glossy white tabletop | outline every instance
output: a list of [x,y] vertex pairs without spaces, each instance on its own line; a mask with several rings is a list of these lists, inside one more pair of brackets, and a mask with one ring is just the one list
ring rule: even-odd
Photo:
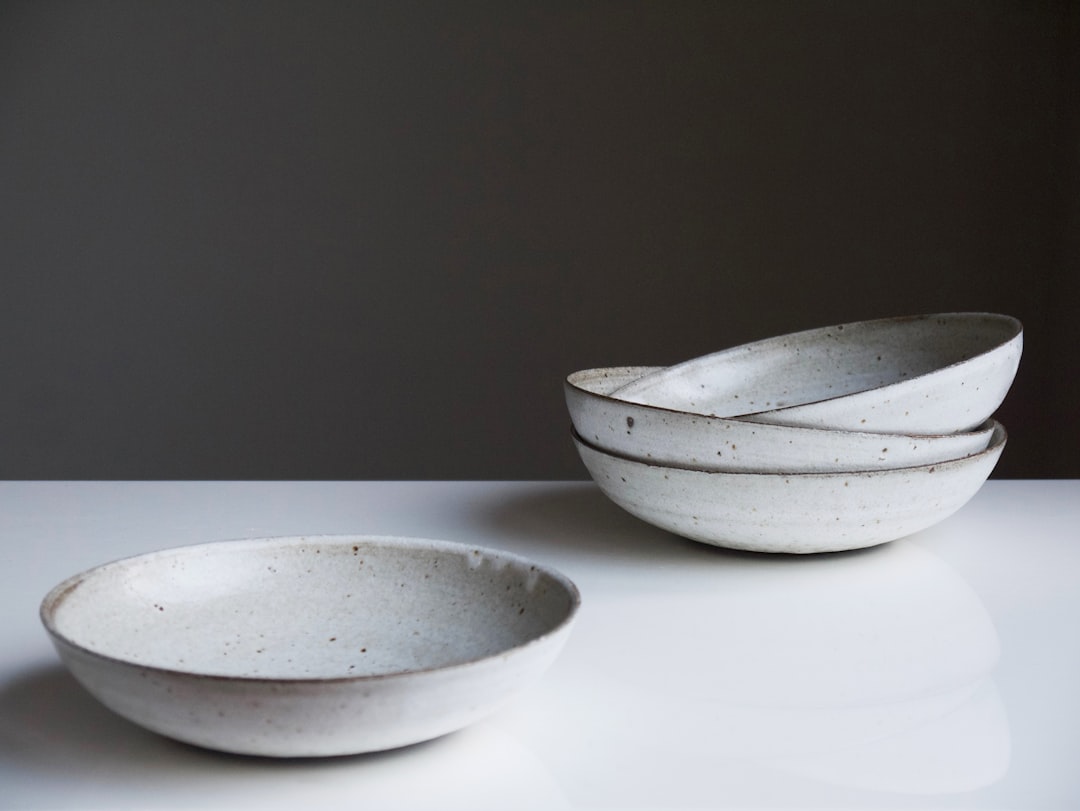
[[[904,540],[862,552],[797,558],[729,552],[685,541],[641,523],[607,502],[591,482],[481,483],[0,483],[0,809],[288,808],[581,809],[1070,809],[1080,801],[1080,481],[990,481],[963,510],[936,527]],[[467,730],[418,746],[376,755],[309,761],[279,761],[223,755],[182,745],[143,731],[98,706],[61,668],[37,618],[39,600],[58,580],[104,561],[166,547],[226,538],[325,533],[387,534],[442,538],[509,549],[557,566],[576,581],[584,596],[581,616],[565,651],[545,677],[500,713]]]

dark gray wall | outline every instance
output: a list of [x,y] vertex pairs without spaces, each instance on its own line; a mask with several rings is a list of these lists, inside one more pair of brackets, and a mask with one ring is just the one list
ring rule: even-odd
[[6,2],[0,11],[0,476],[9,478],[584,478],[568,438],[560,381],[571,370],[598,365],[666,363],[780,332],[872,317],[950,310],[1002,310],[1025,320],[1026,354],[1015,386],[1000,414],[1012,437],[997,476],[1080,476],[1077,383],[1079,38],[1075,5],[1062,2],[467,2],[126,2]]

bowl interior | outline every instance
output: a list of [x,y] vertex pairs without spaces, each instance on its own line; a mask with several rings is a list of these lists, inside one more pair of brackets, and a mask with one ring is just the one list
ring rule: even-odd
[[568,385],[590,394],[607,397],[628,384],[642,377],[660,372],[664,367],[652,366],[629,366],[625,367],[607,367],[584,369],[573,372],[567,376],[566,381]]
[[365,537],[311,537],[222,542],[168,550],[108,564],[63,582],[45,597],[41,617],[50,632],[70,643],[103,656],[147,666],[209,675],[266,679],[320,679],[374,676],[452,666],[493,656],[548,634],[572,618],[579,599],[574,585],[557,573],[510,554],[445,542]]
[[723,416],[738,416],[822,401],[905,382],[1020,342],[1023,326],[1013,317],[990,313],[946,313],[933,315],[874,320],[821,328],[769,338],[689,360],[633,379],[608,392],[612,396],[639,403]]

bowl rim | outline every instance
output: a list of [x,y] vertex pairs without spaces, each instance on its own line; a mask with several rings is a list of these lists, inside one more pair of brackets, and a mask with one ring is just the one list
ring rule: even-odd
[[[524,555],[477,544],[429,538],[376,534],[312,534],[223,539],[175,546],[117,558],[89,568],[65,578],[48,591],[39,605],[39,618],[50,638],[86,656],[111,664],[179,678],[253,685],[287,684],[291,686],[313,685],[372,684],[398,679],[462,670],[501,659],[520,651],[539,645],[568,630],[578,615],[582,601],[580,590],[569,577],[557,569]],[[569,601],[567,611],[551,628],[522,642],[486,655],[448,664],[368,674],[333,676],[285,676],[231,675],[145,663],[91,649],[63,633],[56,627],[55,614],[64,598],[84,582],[105,570],[120,568],[130,563],[168,556],[229,547],[239,549],[272,543],[288,546],[302,543],[345,544],[365,543],[384,548],[406,547],[456,553],[468,552],[508,563],[528,567],[551,578],[565,590]]]
[[991,437],[987,447],[974,453],[933,463],[866,470],[851,470],[788,472],[782,470],[748,471],[709,470],[682,465],[660,464],[639,459],[602,448],[582,437],[571,426],[571,435],[575,444],[583,446],[595,454],[629,464],[702,476],[719,477],[769,477],[801,480],[847,478],[873,478],[909,472],[934,472],[942,468],[950,469],[971,463],[980,458],[1002,453],[1009,437],[1004,425],[991,417],[987,422],[992,423]]
[[[736,424],[750,430],[763,430],[767,432],[788,433],[805,436],[839,435],[870,439],[879,437],[886,440],[893,438],[931,441],[935,439],[983,433],[995,420],[991,417],[973,427],[961,431],[931,433],[879,432],[829,428],[773,422],[758,422],[748,418],[761,414],[774,413],[801,406],[787,407],[726,417],[623,399],[612,395],[593,391],[573,380],[576,376],[619,370],[649,369],[658,371],[666,367],[652,366],[613,366],[609,367],[594,367],[573,371],[566,376],[564,386],[573,390],[588,398],[625,408],[639,409],[659,415],[670,414],[704,421],[708,424]],[[806,405],[827,401],[821,400]],[[991,429],[991,445],[993,434]]]
[[[758,409],[725,417],[752,422],[754,417],[783,413],[834,402],[842,399],[881,392],[943,373],[987,356],[1015,343],[1019,343],[1022,351],[1024,328],[1020,319],[1008,314],[986,311],[946,311],[941,312],[883,317],[826,325],[769,336],[689,358],[662,368],[657,373],[678,367],[689,367],[725,356],[771,348],[778,342],[826,334],[830,331],[930,321],[936,319],[946,319],[960,321],[990,320],[1007,324],[1012,328],[1007,337],[968,357],[938,366],[916,375],[853,391],[772,408]],[[613,393],[613,399],[642,404],[635,400],[625,400]],[[714,416],[703,412],[683,411],[687,413]]]

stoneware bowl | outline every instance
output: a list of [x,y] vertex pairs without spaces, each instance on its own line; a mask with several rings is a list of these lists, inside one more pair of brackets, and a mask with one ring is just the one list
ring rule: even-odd
[[977,454],[930,465],[872,471],[794,474],[710,472],[650,464],[607,453],[574,436],[583,463],[604,494],[628,512],[649,523],[692,540],[723,547],[766,552],[805,553],[836,551],[871,546],[904,537],[946,519],[972,498],[991,473],[1006,443],[1006,429],[995,421],[990,447]]
[[722,417],[735,417],[776,424],[846,430],[923,434],[941,434],[974,429],[990,417],[1002,402],[1015,378],[1022,350],[1022,324],[1012,316],[983,313],[946,313],[848,323],[775,337],[710,354],[645,375],[612,392],[613,396],[632,402]]
[[434,738],[463,727],[488,714],[546,670],[564,644],[581,599],[570,580],[549,568],[507,553],[441,541],[365,536],[326,536],[242,540],[183,547],[110,563],[62,582],[43,599],[40,616],[64,663],[91,694],[115,712],[155,732],[196,745],[236,753],[281,757],[341,755],[389,749]]
[[642,461],[705,470],[739,472],[808,472],[853,471],[916,466],[979,453],[988,447],[993,428],[989,420],[973,431],[931,436],[840,431],[778,425],[715,417],[633,403],[609,395],[613,390],[645,374],[656,371],[655,367],[612,367],[578,371],[568,376],[563,389],[574,430],[591,444],[603,450]]

